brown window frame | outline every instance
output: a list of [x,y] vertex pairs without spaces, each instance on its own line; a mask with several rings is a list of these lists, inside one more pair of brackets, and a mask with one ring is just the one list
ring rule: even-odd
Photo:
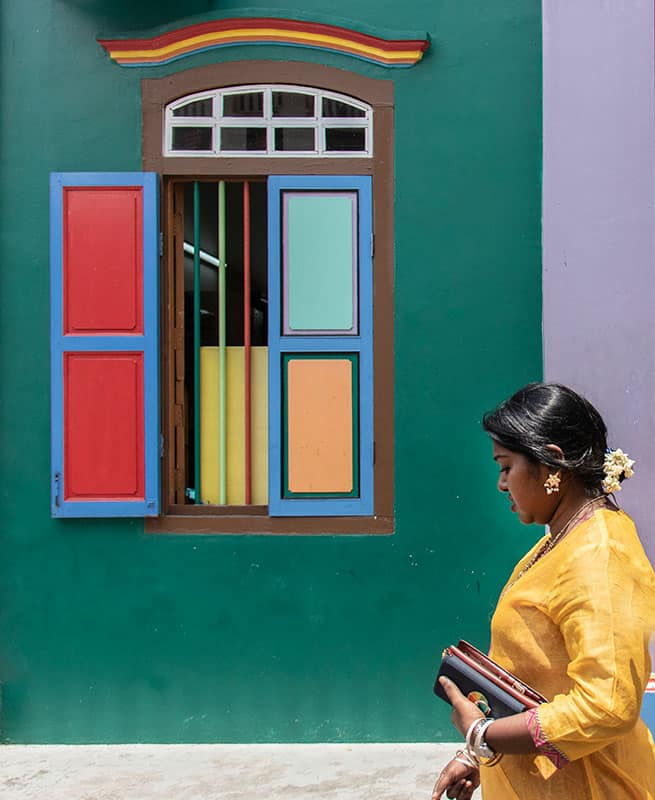
[[[162,516],[145,520],[145,532],[241,534],[389,534],[394,532],[394,362],[393,297],[394,245],[393,227],[394,159],[394,82],[374,79],[322,65],[300,62],[244,61],[203,66],[160,78],[142,80],[142,169],[160,174],[163,184],[161,213],[164,247],[161,263],[161,415],[164,444],[162,459]],[[229,507],[183,505],[176,502],[175,478],[176,474],[174,438],[176,434],[176,390],[179,398],[179,346],[183,310],[175,308],[175,247],[181,244],[179,233],[180,220],[175,208],[175,188],[185,180],[226,178],[254,180],[277,174],[336,174],[371,175],[373,187],[373,226],[375,241],[373,265],[374,388],[374,515],[359,517],[270,517],[266,506]],[[164,111],[168,103],[195,92],[255,83],[309,86],[351,96],[373,107],[374,152],[372,157],[213,157],[163,156]]]

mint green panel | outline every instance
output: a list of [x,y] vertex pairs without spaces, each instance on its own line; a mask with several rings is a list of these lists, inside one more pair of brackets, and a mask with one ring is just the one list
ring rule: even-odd
[[285,192],[283,206],[283,271],[284,314],[283,333],[321,332],[356,333],[356,308],[354,302],[356,291],[357,238],[356,233],[356,194],[340,192]]

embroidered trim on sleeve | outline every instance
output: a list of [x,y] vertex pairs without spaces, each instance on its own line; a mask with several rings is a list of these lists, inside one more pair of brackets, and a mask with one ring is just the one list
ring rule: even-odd
[[527,711],[527,722],[528,730],[540,755],[544,755],[559,769],[565,766],[569,763],[569,759],[552,743],[547,739],[539,721],[538,708],[534,708]]

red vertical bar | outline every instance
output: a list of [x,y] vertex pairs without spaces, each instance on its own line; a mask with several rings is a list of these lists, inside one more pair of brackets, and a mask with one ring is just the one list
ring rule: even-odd
[[251,410],[251,274],[250,251],[250,209],[249,184],[246,180],[243,187],[243,215],[244,261],[244,383],[245,433],[245,504],[251,504],[252,500]]

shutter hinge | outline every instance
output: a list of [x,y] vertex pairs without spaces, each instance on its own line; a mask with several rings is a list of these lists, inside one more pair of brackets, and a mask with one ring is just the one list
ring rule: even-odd
[[60,505],[61,476],[61,475],[58,471],[54,473],[53,487],[54,491],[53,496],[53,502],[55,507],[59,509]]
[[159,254],[161,258],[164,254],[164,236],[162,231],[160,231],[159,236]]
[[376,443],[377,442],[373,441],[373,465],[375,465],[376,461]]
[[159,452],[160,458],[163,458],[165,450],[165,442],[163,433],[160,433],[159,442]]
[[371,233],[371,256],[373,259],[375,252],[375,235]]

